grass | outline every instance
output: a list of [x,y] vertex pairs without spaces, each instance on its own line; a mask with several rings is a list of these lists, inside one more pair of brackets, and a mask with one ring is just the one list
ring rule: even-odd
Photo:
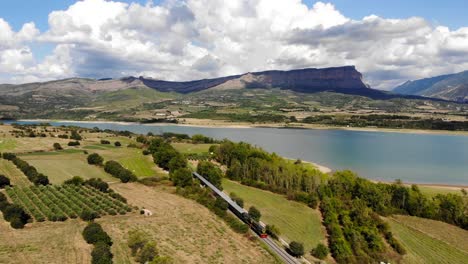
[[0,151],[7,151],[15,149],[16,145],[17,145],[17,141],[11,138],[1,138],[0,141]]
[[90,153],[94,152],[99,154],[106,160],[104,161],[113,160],[118,161],[123,166],[133,172],[136,176],[140,178],[154,176],[161,174],[161,170],[155,165],[150,155],[144,156],[141,149],[134,148],[120,147],[119,148],[113,147],[111,148],[107,147],[102,148],[97,148],[88,152]]
[[186,154],[193,153],[199,154],[200,153],[208,153],[209,149],[209,147],[213,145],[214,144],[200,144],[182,143],[172,143],[172,146],[177,150],[182,153]]
[[467,231],[441,222],[419,218],[397,216],[388,220],[392,231],[396,237],[401,241],[407,252],[403,260],[406,263],[432,263],[436,264],[441,263],[468,263],[468,251],[466,251],[468,238]]
[[433,197],[437,195],[438,194],[450,194],[448,193],[457,194],[461,194],[461,189],[463,188],[455,189],[457,188],[442,187],[444,186],[439,187],[435,186],[424,186],[418,185],[418,186],[422,193],[430,197]]
[[28,186],[32,184],[31,183],[27,178],[12,162],[2,159],[0,159],[0,174],[2,174],[6,176],[10,179],[12,185],[24,186]]
[[223,180],[223,188],[226,193],[234,192],[240,197],[244,199],[244,207],[248,209],[252,205],[259,209],[262,214],[261,220],[267,224],[272,224],[278,227],[281,233],[281,237],[288,241],[298,241],[304,243],[305,251],[308,252],[320,242],[325,241],[325,232],[321,224],[320,215],[318,211],[310,208],[303,204],[296,202],[287,200],[284,196],[239,184],[239,183],[227,180]]
[[38,155],[22,155],[21,158],[22,158],[33,166],[40,172],[48,176],[51,183],[54,184],[60,184],[74,176],[80,176],[85,179],[92,178],[100,178],[108,182],[113,182],[118,180],[108,174],[101,168],[87,164],[87,155],[78,153],[54,152],[54,154],[49,154],[41,153]]

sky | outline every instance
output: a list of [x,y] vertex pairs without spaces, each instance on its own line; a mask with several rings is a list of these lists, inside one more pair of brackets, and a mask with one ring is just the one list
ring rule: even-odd
[[0,83],[21,83],[75,77],[104,78],[108,77],[143,76],[169,80],[189,80],[273,69],[317,68],[348,65],[354,65],[363,73],[365,81],[375,88],[388,90],[405,81],[468,70],[468,20],[466,16],[468,5],[465,0],[430,1],[416,0],[409,1],[345,0],[316,1],[310,0],[164,0],[158,1],[136,0],[93,0],[71,1],[15,0],[0,3]]

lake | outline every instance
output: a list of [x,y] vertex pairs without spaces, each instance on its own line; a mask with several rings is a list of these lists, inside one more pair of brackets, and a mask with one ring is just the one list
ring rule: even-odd
[[[145,134],[149,132],[156,134],[164,132],[171,132],[189,134],[201,134],[218,139],[226,138],[235,141],[242,141],[251,143],[271,152],[275,152],[285,157],[315,162],[335,170],[349,169],[356,172],[361,176],[371,179],[389,181],[400,179],[405,182],[462,185],[468,185],[468,136],[458,135],[426,134],[419,134],[384,132],[373,132],[342,130],[287,129],[269,128],[221,128],[152,124],[97,123],[75,122],[48,122],[55,126],[72,125],[90,128],[97,127],[101,129],[122,130]],[[29,124],[38,122],[28,121],[19,121],[15,123]]]

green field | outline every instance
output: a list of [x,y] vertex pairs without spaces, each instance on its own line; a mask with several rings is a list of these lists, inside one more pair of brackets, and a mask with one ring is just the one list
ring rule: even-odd
[[222,184],[225,192],[228,193],[234,192],[245,201],[244,208],[248,209],[252,204],[261,211],[262,215],[261,220],[267,224],[272,224],[278,227],[281,232],[281,237],[289,242],[294,240],[304,243],[306,252],[309,252],[317,243],[325,241],[325,231],[322,227],[319,212],[310,208],[303,204],[296,202],[287,200],[284,196],[239,184],[239,183],[227,180],[223,180]]
[[398,217],[387,219],[396,238],[400,240],[408,253],[404,256],[404,263],[432,263],[436,264],[443,263],[468,263],[468,251],[462,250],[467,248],[468,232],[459,228],[443,223],[431,220],[417,218],[396,216]]
[[120,147],[118,148],[107,145],[92,145],[87,147],[86,147],[89,151],[89,153],[97,153],[103,157],[106,161],[110,160],[114,160],[122,164],[122,166],[131,171],[139,178],[146,177],[155,176],[162,173],[160,169],[155,165],[150,155],[144,156],[141,149],[134,148]]
[[1,138],[0,141],[0,151],[7,151],[12,150],[16,147],[17,143],[16,140],[8,138]]
[[8,161],[9,160],[0,159],[0,174],[2,174],[6,176],[10,179],[12,185],[27,186],[31,185],[31,183],[27,178],[12,162]]
[[200,144],[182,143],[172,143],[172,146],[178,151],[185,154],[194,153],[198,153],[196,154],[203,153],[208,153],[209,149],[209,147],[213,145],[214,144]]
[[40,172],[48,176],[51,183],[54,184],[60,184],[74,176],[80,176],[86,179],[91,178],[100,178],[108,182],[112,182],[119,181],[108,174],[103,171],[103,169],[96,166],[89,165],[86,159],[87,155],[80,153],[52,152],[47,153],[41,153],[38,155],[24,155],[20,157],[33,166]]
[[459,189],[455,189],[443,187],[431,186],[422,186],[420,185],[418,186],[422,193],[431,197],[433,197],[437,195],[438,194],[446,194],[450,193],[457,194],[461,194],[461,188]]

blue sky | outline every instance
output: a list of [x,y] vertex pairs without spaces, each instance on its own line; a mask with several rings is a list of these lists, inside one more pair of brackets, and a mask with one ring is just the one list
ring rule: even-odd
[[[455,29],[464,26],[468,26],[468,19],[467,15],[468,7],[468,0],[447,0],[443,1],[437,0],[393,0],[389,1],[381,0],[331,0],[326,2],[331,3],[346,16],[355,19],[360,19],[371,14],[375,14],[382,17],[391,18],[405,18],[413,16],[419,16],[424,18],[434,24],[440,24]],[[47,19],[50,12],[54,10],[63,10],[77,1],[75,0],[55,0],[51,1],[37,0],[16,0],[14,1],[2,1],[0,11],[0,16],[9,22],[14,29],[18,30],[24,23],[33,21],[41,31],[45,31],[48,26]],[[135,2],[143,4],[148,0],[121,0],[119,1],[128,3]],[[318,1],[306,0],[303,2],[311,6]],[[152,1],[156,4],[161,1]]]

